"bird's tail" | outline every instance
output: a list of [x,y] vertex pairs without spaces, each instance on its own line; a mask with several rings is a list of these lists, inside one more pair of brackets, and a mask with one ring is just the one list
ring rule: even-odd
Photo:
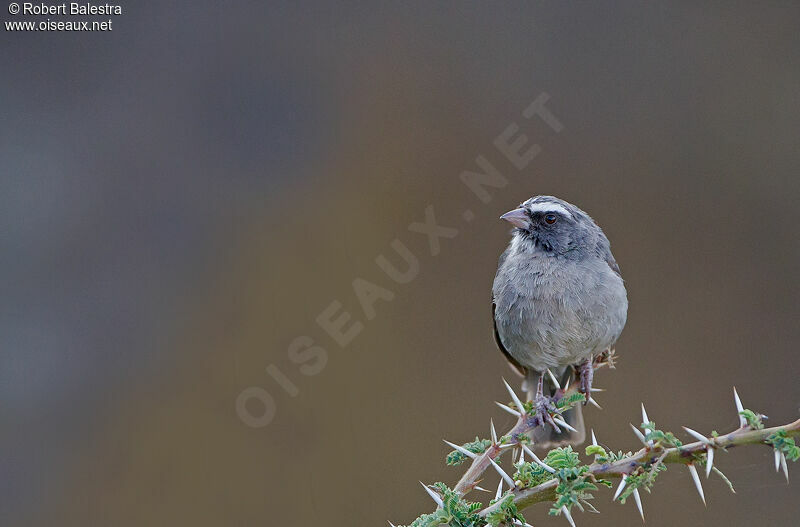
[[[550,425],[538,427],[531,432],[531,439],[536,450],[549,450],[553,448],[580,444],[584,442],[586,436],[581,403],[562,413],[563,420],[576,429],[575,432],[561,428],[560,434]],[[526,389],[533,386],[534,392],[540,375],[544,375],[544,395],[552,395],[556,389],[551,383],[549,376],[545,373],[529,372],[525,380]],[[565,385],[568,380],[574,375],[574,369],[568,366],[559,379],[561,386]]]

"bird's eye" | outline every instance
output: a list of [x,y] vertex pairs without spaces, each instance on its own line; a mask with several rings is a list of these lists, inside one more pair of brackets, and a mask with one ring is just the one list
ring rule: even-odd
[[544,219],[546,223],[551,225],[555,223],[557,221],[557,217],[555,214],[549,213],[544,216]]

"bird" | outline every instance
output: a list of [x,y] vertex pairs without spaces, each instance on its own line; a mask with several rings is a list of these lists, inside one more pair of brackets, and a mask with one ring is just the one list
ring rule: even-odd
[[626,323],[628,306],[627,293],[620,269],[610,249],[610,242],[602,230],[588,214],[576,206],[554,196],[537,195],[499,217],[513,224],[510,243],[500,257],[492,288],[492,311],[496,343],[511,365],[523,378],[523,388],[541,418],[531,437],[534,445],[539,448],[580,444],[586,439],[581,406],[577,405],[562,416],[574,431],[544,425],[549,419],[548,408],[552,410],[552,398],[559,386],[546,372],[550,371],[562,384],[575,378],[587,401],[590,397],[594,370],[593,359],[605,351],[612,351]]

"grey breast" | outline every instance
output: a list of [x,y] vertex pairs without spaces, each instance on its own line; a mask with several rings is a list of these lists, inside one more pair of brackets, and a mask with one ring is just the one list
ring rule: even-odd
[[602,258],[589,258],[576,261],[552,256],[523,254],[507,254],[498,269],[493,286],[493,295],[496,306],[495,315],[498,333],[509,353],[523,366],[539,371],[575,364],[612,346],[619,336],[625,324],[627,309],[626,291],[621,277]]

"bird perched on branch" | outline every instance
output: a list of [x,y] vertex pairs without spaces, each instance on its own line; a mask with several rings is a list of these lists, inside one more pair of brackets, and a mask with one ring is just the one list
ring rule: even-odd
[[[553,407],[551,397],[558,388],[547,373],[548,369],[563,384],[575,376],[587,401],[591,395],[594,357],[613,348],[626,322],[628,301],[625,287],[607,237],[590,216],[576,206],[551,196],[535,196],[500,217],[514,225],[511,242],[501,256],[493,285],[493,317],[496,342],[513,366],[524,378],[523,386],[543,423],[549,418],[547,411]],[[580,405],[564,414],[565,421],[578,431],[569,432],[546,426],[536,429],[532,438],[536,447],[549,448],[557,445],[581,443],[585,434]]]

